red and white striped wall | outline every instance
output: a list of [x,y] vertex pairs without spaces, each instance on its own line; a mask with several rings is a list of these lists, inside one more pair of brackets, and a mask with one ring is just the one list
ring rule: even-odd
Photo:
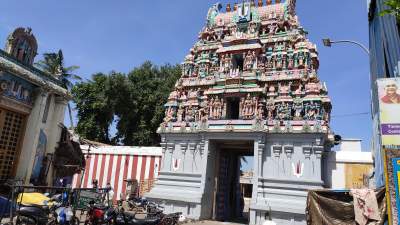
[[72,188],[91,188],[93,179],[97,180],[100,188],[106,187],[107,183],[110,183],[114,193],[113,200],[119,199],[121,193],[125,194],[126,188],[126,179],[137,179],[139,182],[145,180],[151,180],[157,178],[160,168],[162,152],[161,147],[139,147],[117,146],[111,146],[91,147],[89,152],[87,144],[80,147],[85,155],[86,163],[84,173],[74,175],[72,183]]

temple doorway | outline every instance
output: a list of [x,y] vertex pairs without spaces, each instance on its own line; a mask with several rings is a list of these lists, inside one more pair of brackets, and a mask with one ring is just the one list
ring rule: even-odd
[[238,141],[227,140],[225,141],[218,141],[216,145],[216,151],[215,180],[213,214],[213,219],[220,221],[231,221],[248,223],[249,214],[248,209],[251,198],[251,179],[248,179],[247,182],[243,183],[244,174],[252,174],[252,158],[254,154],[253,148],[255,142],[246,140]]

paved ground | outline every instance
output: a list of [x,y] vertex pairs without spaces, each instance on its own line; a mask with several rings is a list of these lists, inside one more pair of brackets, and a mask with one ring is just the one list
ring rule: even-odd
[[202,221],[198,221],[185,223],[185,225],[241,225],[245,223],[228,222],[222,222],[209,220],[206,220]]
[[[222,222],[209,220],[205,220],[203,221],[195,221],[183,223],[182,225],[244,225],[245,223],[227,222]],[[7,219],[3,219],[1,222],[1,224],[4,224],[9,222],[8,217]],[[80,220],[81,223],[79,224],[83,224],[84,220],[85,219],[81,217]]]
[[[205,220],[201,221],[189,221],[182,224],[183,225],[239,225],[248,224],[244,222],[246,221],[230,222],[224,222],[209,220]],[[78,211],[75,213],[79,220],[81,225],[84,224],[85,218],[86,220],[86,215],[80,213],[82,212]],[[9,220],[8,218],[4,218],[1,222],[0,220],[0,224],[4,224],[9,222]],[[144,214],[140,214],[136,217],[138,218],[145,217],[145,215]],[[245,208],[245,214],[249,213],[248,212],[248,208],[246,206]]]

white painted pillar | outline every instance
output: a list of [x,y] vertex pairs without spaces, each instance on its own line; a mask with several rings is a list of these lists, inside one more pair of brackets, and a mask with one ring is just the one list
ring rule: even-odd
[[19,158],[18,166],[16,176],[17,179],[22,179],[28,185],[31,174],[37,147],[40,130],[42,127],[42,118],[45,106],[45,103],[48,95],[45,90],[41,89],[39,93],[35,100],[32,110],[27,120],[26,125],[25,134],[23,138],[22,146]]

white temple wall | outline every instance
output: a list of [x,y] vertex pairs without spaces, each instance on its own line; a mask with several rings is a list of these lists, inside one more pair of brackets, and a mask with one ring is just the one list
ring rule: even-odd
[[[25,183],[29,183],[31,177],[32,169],[34,165],[35,157],[38,148],[40,131],[42,130],[46,136],[47,141],[45,144],[45,154],[54,154],[56,148],[60,139],[61,131],[60,123],[63,123],[66,105],[66,101],[62,98],[56,98],[54,94],[50,93],[42,92],[42,94],[38,95],[32,110],[27,120],[24,138],[17,170],[16,179],[24,180]],[[49,105],[47,120],[43,121],[43,117],[48,96],[52,96]],[[48,175],[47,181],[50,185],[52,181],[53,168],[51,164]]]
[[[321,175],[321,161],[325,160],[324,152],[329,148],[321,145],[326,142],[324,134],[267,134],[259,132],[253,133],[201,133],[183,134],[179,137],[174,134],[163,135],[165,156],[163,168],[156,186],[146,197],[155,200],[166,207],[166,212],[172,212],[179,206],[181,211],[190,218],[199,219],[211,219],[213,214],[216,166],[218,148],[216,144],[216,140],[254,140],[254,157],[253,196],[250,208],[250,224],[260,224],[256,221],[263,221],[266,212],[271,208],[273,215],[277,220],[282,216],[282,221],[291,221],[295,224],[304,224],[307,189],[321,188],[324,184]],[[178,159],[184,159],[184,163],[180,162],[181,166],[174,171],[174,163]],[[199,168],[199,171],[192,168]]]

